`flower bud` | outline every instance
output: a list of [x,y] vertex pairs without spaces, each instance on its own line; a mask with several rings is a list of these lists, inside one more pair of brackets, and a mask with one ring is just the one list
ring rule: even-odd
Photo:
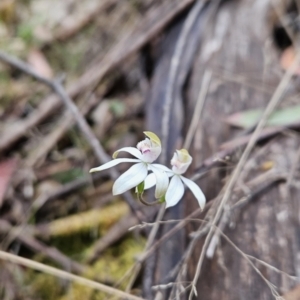
[[186,172],[192,161],[192,157],[191,157],[186,149],[182,149],[180,150],[176,150],[171,161],[172,169],[174,173],[178,174],[182,174]]

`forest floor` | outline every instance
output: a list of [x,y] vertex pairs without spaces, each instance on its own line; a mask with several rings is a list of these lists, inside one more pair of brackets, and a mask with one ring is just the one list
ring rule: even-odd
[[[108,161],[116,150],[128,146],[134,147],[144,138],[147,110],[152,110],[152,125],[158,123],[156,113],[160,110],[149,106],[148,99],[159,98],[165,91],[165,72],[172,75],[172,60],[181,51],[165,55],[172,48],[164,42],[166,35],[170,44],[175,43],[174,32],[183,24],[193,0],[132,0],[128,1],[108,0],[23,0],[2,0],[0,4],[0,260],[0,298],[5,300],[24,299],[58,300],[141,299],[143,284],[141,265],[158,247],[172,240],[166,233],[157,244],[148,230],[154,224],[141,224],[152,221],[157,210],[142,206],[137,200],[134,191],[117,196],[111,195],[114,179],[131,165],[126,163],[119,165],[116,169],[90,174],[89,170]],[[243,51],[243,43],[249,42],[238,26],[218,31],[212,25],[203,35],[203,57],[210,55],[205,46],[212,45],[222,64],[218,65],[213,61],[211,70],[202,69],[196,58],[197,46],[194,37],[200,30],[190,27],[190,37],[182,30],[179,36],[188,41],[181,46],[195,47],[183,57],[174,78],[180,82],[181,75],[186,78],[173,88],[188,98],[178,115],[168,117],[174,126],[163,138],[170,138],[175,145],[179,141],[176,130],[187,133],[186,143],[202,154],[194,159],[193,179],[208,176],[210,181],[205,186],[210,201],[205,212],[214,222],[200,228],[192,217],[199,217],[200,211],[189,205],[187,210],[182,209],[200,229],[190,236],[189,245],[175,268],[182,277],[198,268],[191,277],[193,281],[174,284],[176,290],[195,290],[201,267],[197,244],[200,240],[202,255],[209,252],[213,258],[223,229],[230,227],[225,202],[232,197],[232,211],[247,206],[256,196],[283,181],[297,190],[300,152],[297,147],[300,109],[298,92],[289,87],[289,82],[300,73],[292,43],[277,46],[268,55],[264,67],[259,59],[276,37],[262,50],[261,41],[255,41],[255,51]],[[208,282],[202,290],[210,292],[211,274],[223,283],[223,277],[215,276],[212,262],[209,274],[202,275]],[[206,97],[212,99],[202,118],[208,128],[197,125]],[[233,61],[239,76],[229,75],[227,79],[224,65]],[[294,144],[288,149],[280,139],[267,142],[283,132],[285,139],[292,138]],[[250,266],[252,260],[224,235],[226,240]],[[170,262],[160,256],[160,270],[152,272],[159,278],[160,272],[173,273],[164,266]],[[286,89],[289,93],[288,102],[273,111]],[[262,275],[259,281],[276,295],[276,289]],[[185,219],[177,225],[171,224],[170,236],[186,225]],[[225,45],[217,39],[229,33],[234,33],[231,42]],[[223,12],[213,22],[222,26],[227,9],[226,4]],[[242,6],[227,2],[232,14]],[[277,172],[284,156],[282,150],[290,160]],[[190,93],[199,92],[198,100],[192,103]],[[199,239],[208,233],[211,240],[204,243]],[[189,262],[188,272],[185,263],[194,255],[197,263]],[[201,25],[202,12],[198,13],[199,23],[194,19],[196,25]],[[245,166],[245,182],[239,176]],[[262,142],[260,149],[253,151],[257,142]],[[260,218],[252,205],[252,216]],[[205,134],[207,143],[203,146],[201,140]],[[229,21],[238,23],[238,17],[244,19],[242,15]],[[261,251],[248,243],[250,250]],[[159,87],[150,94],[151,85]],[[191,144],[197,130],[200,135]],[[241,277],[234,273],[233,282]],[[215,225],[220,226],[221,231],[214,231]],[[155,290],[155,279],[149,289]],[[251,32],[256,30],[251,19]],[[267,65],[269,59],[277,65]],[[169,287],[163,284],[159,287],[165,290]],[[217,35],[215,40],[209,40],[210,36]],[[248,58],[253,54],[257,61]]]
[[[89,173],[90,168],[98,166],[111,156],[115,150],[124,146],[135,146],[139,140],[143,139],[144,83],[138,52],[150,38],[168,24],[168,20],[153,32],[149,32],[149,28],[138,30],[145,15],[156,14],[162,1],[117,1],[113,0],[97,1],[92,0],[78,1],[74,0],[62,1],[35,0],[23,1],[6,0],[0,2],[0,42],[1,56],[6,62],[0,64],[0,214],[1,250],[68,271],[119,289],[130,290],[131,279],[126,272],[135,265],[145,246],[145,238],[137,231],[133,234],[127,229],[136,222],[135,216],[121,197],[113,197],[111,191],[113,181],[108,172],[99,173],[92,177]],[[1,261],[0,299],[103,299],[104,294],[85,285],[79,285],[48,274]],[[100,144],[94,148],[90,137],[79,127],[75,126],[74,116],[48,85],[55,82],[66,90],[79,109],[78,113]],[[8,63],[5,53],[26,63],[24,72],[20,66]],[[44,83],[29,75],[27,70],[32,70],[49,83]],[[123,171],[129,166],[124,164],[118,170]],[[133,35],[134,43],[127,40]],[[97,155],[97,149],[104,152]]]

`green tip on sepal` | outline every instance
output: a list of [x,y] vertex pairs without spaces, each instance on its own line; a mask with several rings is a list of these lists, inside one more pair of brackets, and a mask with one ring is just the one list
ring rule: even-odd
[[160,146],[161,146],[161,142],[158,136],[152,132],[148,131],[144,131],[146,132],[143,132],[150,140]]
[[185,149],[184,148],[180,150],[176,150],[182,153],[184,155],[189,155],[189,152]]
[[115,151],[112,156],[113,159],[117,158],[119,151]]

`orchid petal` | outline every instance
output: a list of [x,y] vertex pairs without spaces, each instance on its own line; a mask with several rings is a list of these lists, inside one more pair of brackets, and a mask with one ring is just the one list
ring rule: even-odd
[[150,167],[154,174],[156,178],[156,183],[155,196],[157,199],[160,198],[165,195],[166,192],[168,187],[169,181],[168,177],[165,172],[151,165]]
[[163,165],[159,164],[150,164],[156,168],[158,168],[162,170],[163,171],[167,172],[171,172],[173,174],[175,173],[169,168]]
[[189,188],[196,198],[198,202],[201,209],[205,209],[204,208],[206,202],[206,199],[202,191],[198,185],[191,180],[186,178],[182,176],[179,177],[182,179],[182,180],[187,186]]
[[91,173],[104,170],[115,166],[121,163],[126,162],[141,162],[137,159],[125,158],[120,158],[108,162],[98,167],[94,168],[92,168],[89,172]]
[[141,160],[145,162],[151,163],[157,159],[161,152],[161,146],[158,145],[154,143],[152,143],[150,139],[146,138],[145,140],[141,141],[137,144],[137,149],[142,153],[142,157]]
[[146,162],[151,163],[156,160],[161,153],[161,147],[159,146],[155,146],[150,148],[149,149],[149,150],[144,151],[143,149],[142,152],[142,161]]
[[174,172],[170,169],[163,165],[159,164],[152,164],[148,166],[148,169],[151,170],[151,166],[153,166],[158,169],[164,172],[165,172],[168,177],[172,177],[174,174]]
[[166,203],[166,208],[171,207],[176,205],[182,197],[184,193],[184,186],[178,175],[174,175],[171,180],[165,197]]
[[171,160],[172,170],[177,174],[182,174],[186,172],[192,161],[192,157],[191,157],[186,149],[182,149],[180,150],[176,150]]
[[127,152],[141,160],[143,156],[142,155],[140,151],[136,148],[132,147],[126,147],[122,148],[114,152],[112,157],[115,158],[118,156],[119,152],[123,152],[121,151]]
[[145,179],[144,184],[144,190],[148,189],[152,187],[156,184],[156,178],[154,174],[155,173],[153,173],[149,174]]
[[139,164],[136,164],[131,167],[116,180],[113,186],[113,195],[118,195],[125,192],[125,191],[129,190],[134,187],[135,187],[143,181],[146,177],[148,172],[146,164],[142,163],[137,163]]

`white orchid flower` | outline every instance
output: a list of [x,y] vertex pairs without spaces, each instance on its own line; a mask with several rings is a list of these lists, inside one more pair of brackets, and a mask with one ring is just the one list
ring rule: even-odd
[[[191,157],[186,149],[182,149],[180,150],[176,150],[171,161],[172,170],[166,167],[160,165],[160,168],[165,170],[165,171],[169,177],[172,177],[165,196],[166,208],[174,206],[179,202],[182,197],[184,193],[184,184],[189,188],[196,198],[198,202],[200,207],[203,209],[206,203],[206,199],[204,195],[199,186],[189,179],[181,175],[186,172],[192,161],[192,157]],[[154,174],[150,174],[146,177],[145,182],[144,189],[147,189],[155,185],[157,181]]]
[[[164,196],[168,187],[169,179],[165,172],[154,164],[151,163],[157,159],[161,152],[161,141],[154,133],[147,131],[143,133],[148,137],[137,144],[137,148],[131,147],[125,147],[118,150],[113,154],[114,160],[108,162],[96,168],[91,169],[90,173],[104,170],[115,166],[124,162],[132,162],[137,163],[131,167],[116,180],[113,186],[113,195],[118,195],[137,186],[144,181],[148,174],[148,170],[152,171],[155,177],[157,184],[156,183],[155,197],[160,198]],[[127,152],[136,157],[135,159],[131,158],[116,158],[121,151]]]

